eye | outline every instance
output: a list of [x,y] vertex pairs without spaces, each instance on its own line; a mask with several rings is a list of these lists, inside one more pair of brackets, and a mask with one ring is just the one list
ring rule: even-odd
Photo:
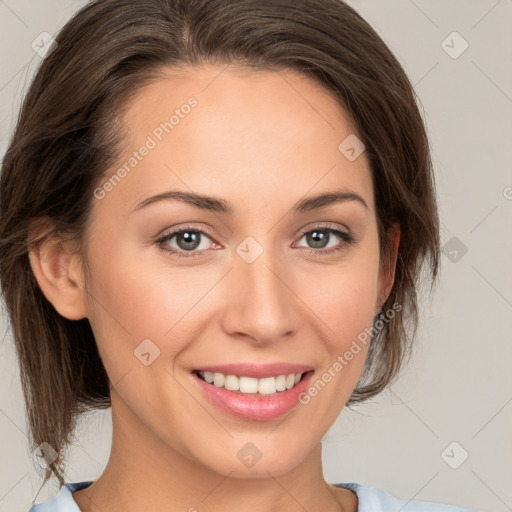
[[[203,243],[206,239],[211,240],[207,233],[199,229],[185,226],[166,235],[157,240],[156,241],[160,248],[179,257],[200,257],[201,255],[211,244]],[[174,238],[176,246],[169,244]]]
[[[177,230],[171,232],[158,239],[155,243],[163,250],[179,258],[193,258],[202,257],[207,250],[212,244],[212,239],[205,231],[188,226],[185,226]],[[356,238],[351,234],[328,226],[322,225],[301,232],[302,238],[305,238],[310,247],[305,247],[306,251],[315,256],[325,256],[345,249],[348,245],[352,245],[357,242]],[[332,241],[336,242],[336,239],[343,241],[340,242],[329,245]],[[213,242],[217,249],[221,246]],[[210,243],[206,242],[210,239]]]
[[[314,255],[328,255],[345,249],[347,245],[354,245],[356,242],[356,238],[350,233],[327,226],[321,225],[308,230],[301,231],[302,236],[311,247],[306,248],[308,252]],[[332,241],[336,242],[336,238],[340,239],[344,242],[333,243],[329,248],[329,243]],[[328,250],[318,250],[326,248]]]

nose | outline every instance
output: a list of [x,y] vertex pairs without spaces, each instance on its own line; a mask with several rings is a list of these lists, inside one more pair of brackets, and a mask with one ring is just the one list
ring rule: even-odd
[[[241,251],[235,255],[233,268],[227,277],[226,296],[226,306],[223,311],[223,328],[229,335],[249,339],[256,344],[262,345],[274,343],[295,332],[299,329],[299,324],[303,316],[299,311],[301,303],[293,291],[294,287],[293,273],[287,265],[283,255],[266,248],[251,262],[253,256],[262,250],[253,241],[253,245],[243,246]],[[243,252],[244,248],[249,248],[248,252]],[[246,257],[252,251],[252,256]]]

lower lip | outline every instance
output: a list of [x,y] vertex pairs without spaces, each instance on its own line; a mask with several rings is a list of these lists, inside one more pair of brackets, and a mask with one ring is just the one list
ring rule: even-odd
[[310,371],[305,374],[296,386],[290,389],[270,395],[247,395],[214,386],[201,379],[194,373],[192,373],[193,380],[198,383],[199,387],[212,402],[226,412],[237,417],[242,419],[263,421],[277,418],[288,412],[299,403],[298,400],[299,395],[306,390],[314,372]]

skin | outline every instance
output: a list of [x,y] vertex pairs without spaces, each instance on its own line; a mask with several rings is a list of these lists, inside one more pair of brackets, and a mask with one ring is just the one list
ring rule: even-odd
[[[46,242],[30,254],[31,266],[44,294],[62,316],[72,319],[88,318],[111,383],[113,430],[112,452],[104,472],[90,487],[72,494],[82,511],[196,510],[213,512],[235,510],[256,512],[301,511],[357,511],[357,498],[352,491],[333,487],[323,479],[320,441],[343,409],[360,376],[368,346],[364,347],[307,405],[297,404],[290,415],[269,421],[253,421],[232,417],[211,404],[199,390],[190,386],[191,370],[201,365],[251,361],[262,363],[281,361],[310,364],[315,368],[314,383],[371,323],[393,286],[399,231],[398,226],[388,234],[391,242],[390,264],[380,268],[374,193],[366,154],[351,162],[337,148],[349,134],[358,134],[351,120],[330,93],[307,77],[292,71],[270,72],[207,65],[171,74],[142,89],[129,103],[122,119],[129,128],[118,165],[122,165],[162,121],[193,96],[199,104],[101,200],[93,199],[85,253],[91,273],[87,282],[80,254],[71,243]],[[233,203],[234,215],[206,211],[177,201],[162,201],[132,213],[139,201],[170,189],[211,195]],[[179,258],[159,248],[156,239],[187,224],[212,234],[202,235],[198,258]],[[363,197],[368,209],[353,200],[298,214],[291,211],[299,199],[334,190],[343,185]],[[313,245],[299,230],[320,224],[351,232],[358,240],[353,246],[331,233],[327,249]],[[250,235],[263,247],[263,254],[249,264],[235,250]],[[133,352],[148,337],[161,352],[149,366],[143,365]],[[249,469],[235,455],[246,442],[254,443],[263,457]],[[186,245],[175,236],[166,246],[187,254]],[[319,253],[342,244],[342,250],[325,256]]]

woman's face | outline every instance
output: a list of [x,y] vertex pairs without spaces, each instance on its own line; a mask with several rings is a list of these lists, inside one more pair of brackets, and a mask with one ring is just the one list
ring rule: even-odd
[[[110,377],[115,430],[136,453],[154,461],[172,453],[216,472],[244,477],[280,475],[304,462],[337,417],[355,387],[369,347],[360,343],[360,350],[337,371],[333,369],[360,334],[369,327],[392,282],[379,274],[379,251],[375,208],[369,162],[357,143],[354,125],[333,98],[311,80],[292,72],[276,73],[207,66],[164,78],[144,88],[129,104],[123,119],[127,132],[123,155],[109,173],[113,180],[96,191],[86,240],[91,279],[86,294],[87,312],[104,365]],[[242,392],[218,388],[223,376],[216,375],[213,384],[201,380],[196,371],[202,370],[245,378],[224,380],[228,387],[242,384]],[[308,198],[345,191],[354,195],[345,200],[308,202]],[[285,391],[273,391],[295,382],[295,377],[268,378],[309,371],[296,386]],[[177,192],[211,198],[183,200],[169,196]],[[331,367],[331,379],[308,393]]]

